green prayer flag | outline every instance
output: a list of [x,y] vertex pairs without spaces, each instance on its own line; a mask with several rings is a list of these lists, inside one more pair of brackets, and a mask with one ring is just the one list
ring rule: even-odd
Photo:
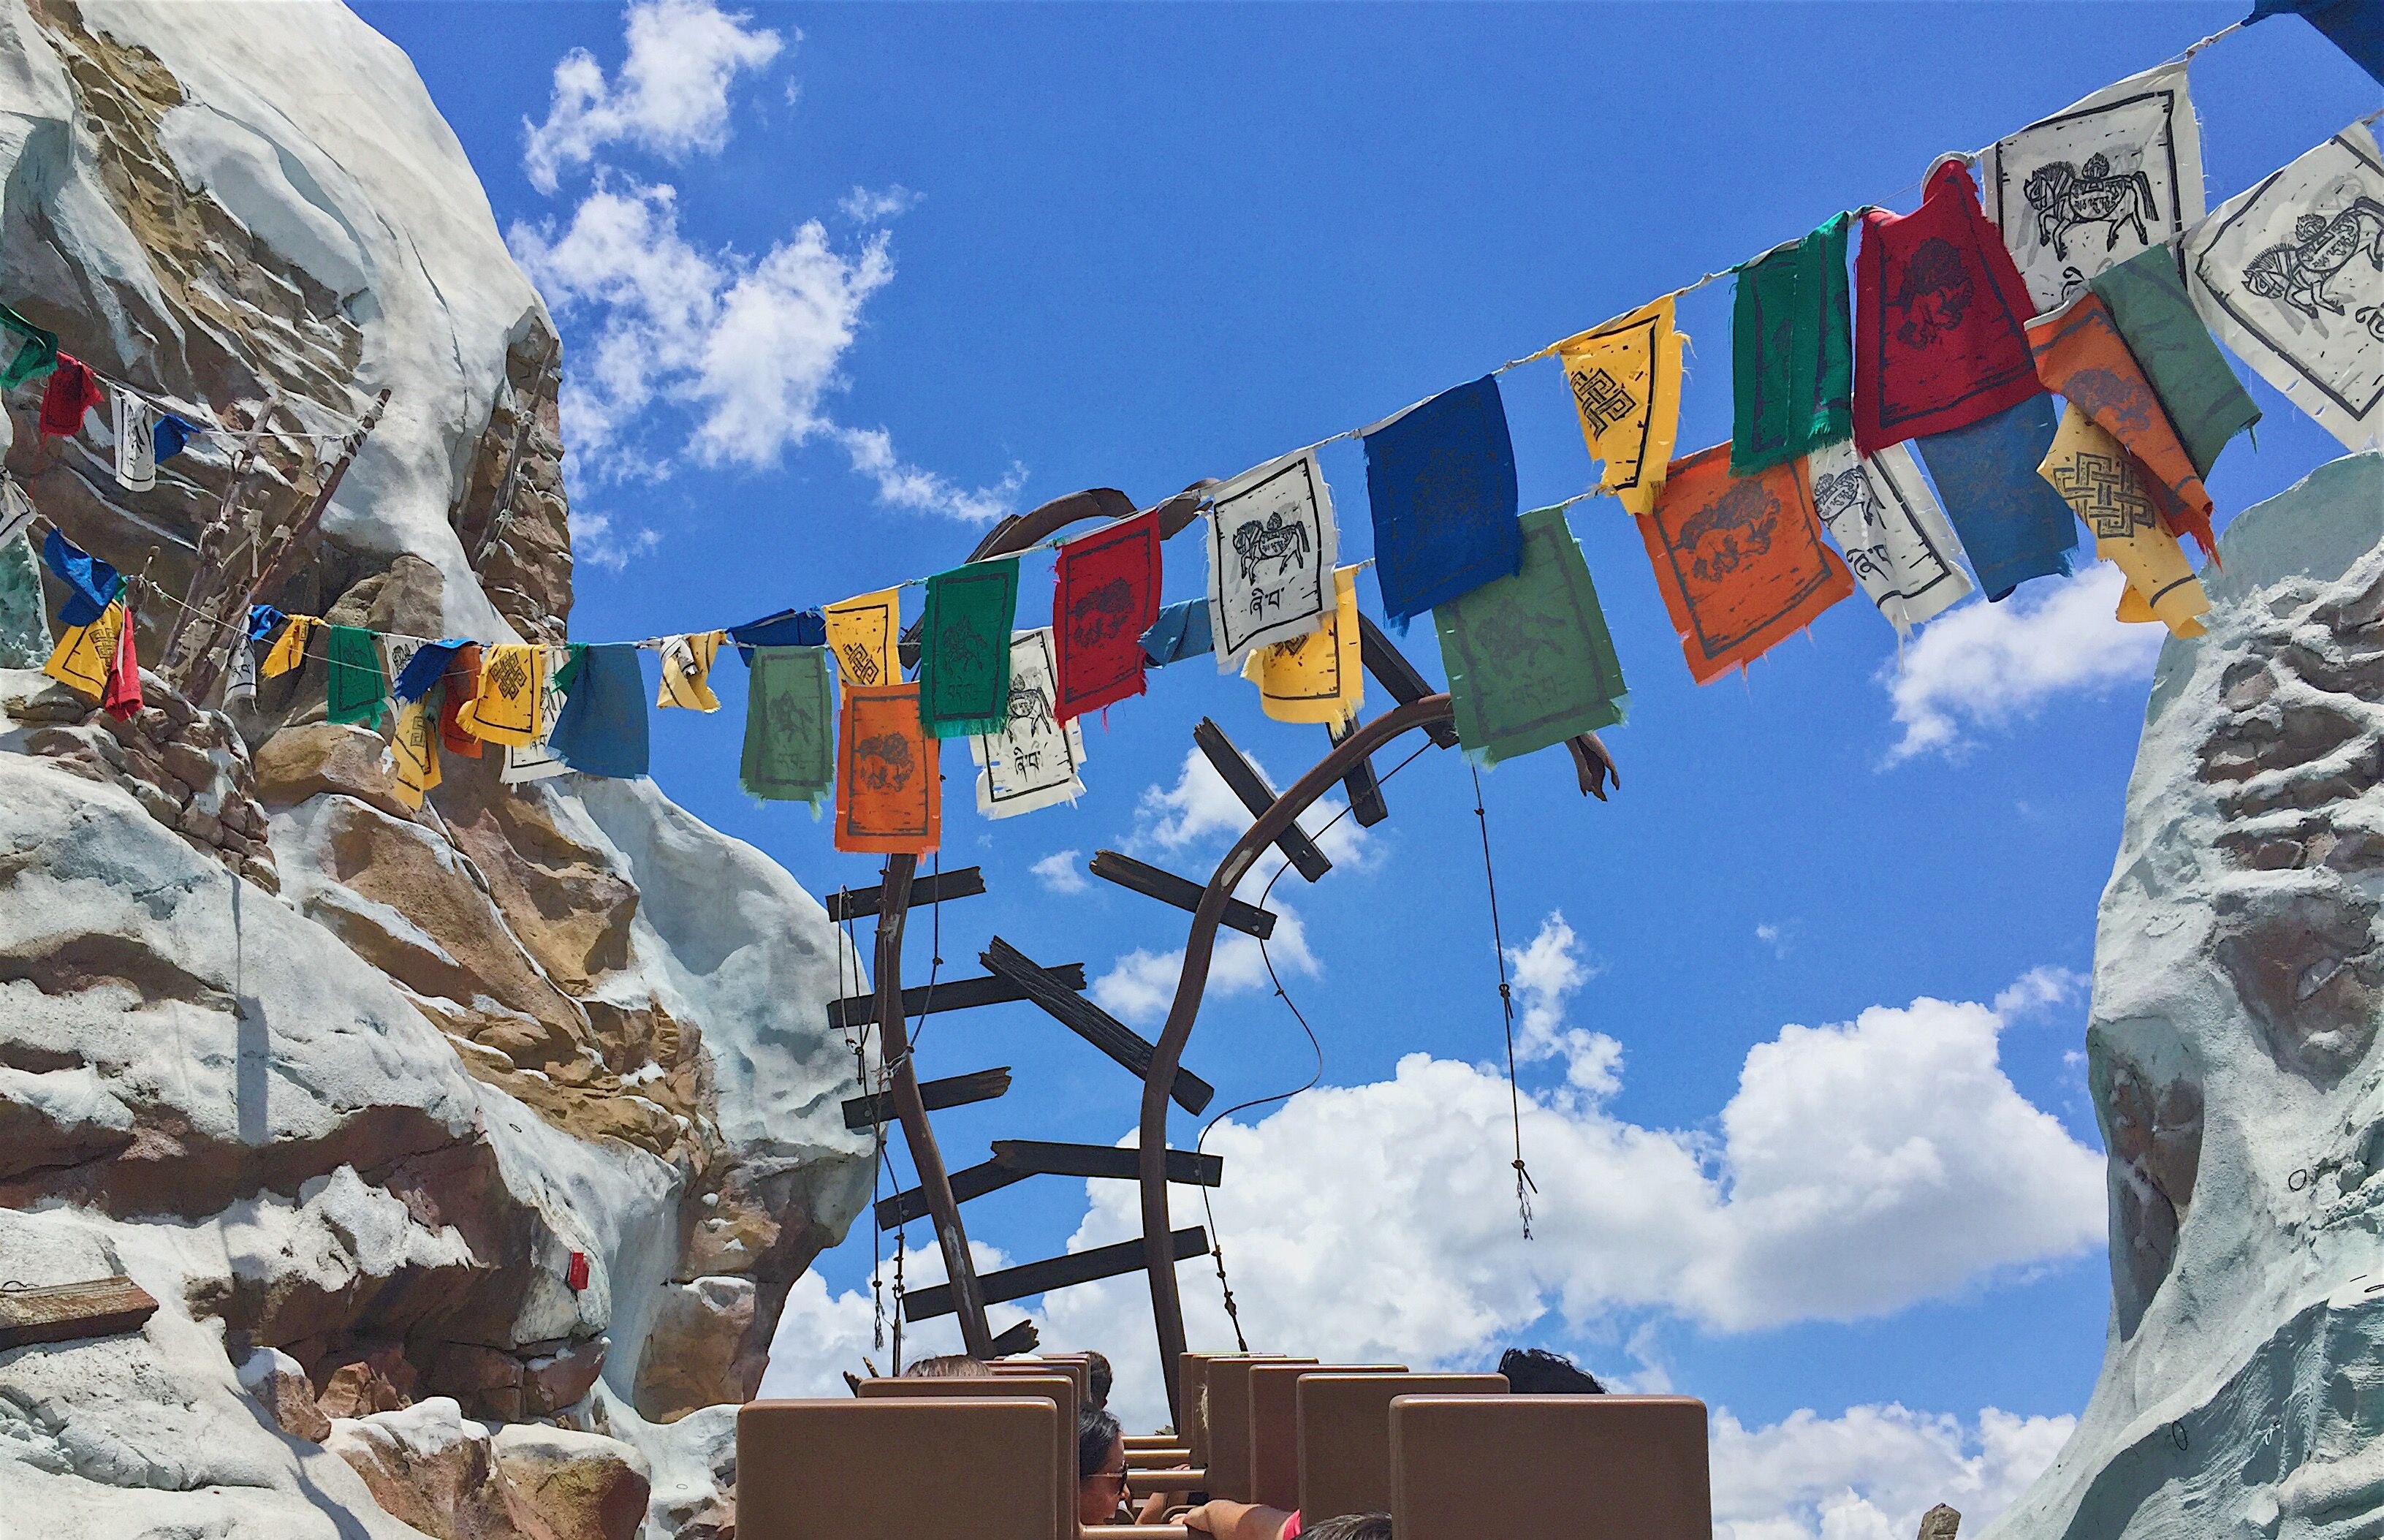
[[991,734],[1001,730],[1007,719],[1010,640],[1014,617],[1018,575],[1016,557],[977,562],[928,578],[922,627],[918,677],[921,719],[929,736],[947,738]]
[[563,664],[551,674],[547,687],[551,692],[566,698],[577,682],[588,650],[588,643],[568,643],[566,647],[566,657]]
[[21,341],[5,368],[0,368],[0,387],[12,387],[46,376],[56,368],[58,358],[58,340],[56,333],[34,326],[8,306],[0,304],[0,328]]
[[2165,244],[2150,248],[2096,276],[2088,285],[2101,299],[2171,422],[2198,475],[2206,478],[2226,442],[2258,421],[2262,416],[2193,308],[2181,278],[2176,255]]
[[834,732],[835,712],[825,647],[755,646],[751,658],[746,729],[739,774],[741,786],[750,795],[765,800],[805,801],[817,810],[829,796],[835,778]]
[[1623,721],[1627,691],[1610,635],[1583,558],[1559,505],[1521,515],[1522,552],[1520,568],[1434,610],[1459,743],[1484,764],[1493,764]]
[[1847,259],[1849,215],[1842,212],[1796,242],[1745,265],[1738,270],[1733,306],[1733,430],[1730,460],[1732,474],[1744,477],[1807,454],[1812,448],[1851,437],[1853,377]]
[[365,723],[377,721],[390,694],[377,636],[366,628],[335,625],[329,627],[328,656],[329,662],[328,720],[333,723]]

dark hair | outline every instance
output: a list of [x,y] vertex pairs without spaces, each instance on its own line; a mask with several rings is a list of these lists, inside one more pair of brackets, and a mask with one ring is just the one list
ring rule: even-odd
[[1090,1404],[1096,1408],[1104,1408],[1111,1393],[1113,1382],[1113,1370],[1106,1356],[1097,1350],[1090,1350],[1085,1356],[1087,1371]]
[[1591,1374],[1578,1368],[1571,1360],[1541,1348],[1522,1349],[1510,1348],[1502,1355],[1497,1371],[1509,1379],[1511,1392],[1520,1395],[1585,1395],[1605,1394],[1605,1387]]
[[900,1377],[911,1378],[957,1379],[980,1379],[992,1377],[992,1372],[985,1363],[965,1354],[951,1354],[918,1360],[903,1371]]
[[1086,1407],[1080,1410],[1077,1436],[1077,1463],[1080,1483],[1100,1473],[1107,1460],[1111,1447],[1122,1437],[1122,1428],[1116,1418],[1099,1407]]
[[1378,1511],[1338,1516],[1301,1531],[1305,1540],[1393,1540],[1392,1516],[1388,1513]]

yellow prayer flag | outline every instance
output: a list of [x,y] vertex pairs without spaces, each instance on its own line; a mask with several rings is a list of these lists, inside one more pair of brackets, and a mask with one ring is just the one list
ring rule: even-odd
[[395,766],[398,797],[409,809],[418,811],[428,791],[441,784],[441,775],[437,751],[436,713],[432,709],[428,694],[404,704],[398,713],[390,751]]
[[1556,345],[1590,454],[1602,462],[1601,488],[1620,498],[1628,512],[1643,517],[1653,512],[1674,448],[1681,395],[1683,335],[1674,329],[1674,299],[1669,295]]
[[272,645],[262,667],[263,677],[273,677],[303,666],[306,646],[321,622],[314,616],[291,615]]
[[1355,584],[1357,566],[1346,566],[1335,572],[1335,604],[1320,629],[1259,649],[1245,663],[1244,675],[1259,685],[1264,713],[1273,720],[1340,727],[1354,718],[1362,702],[1363,682]]
[[891,681],[900,682],[895,651],[899,629],[900,589],[889,589],[860,595],[826,606],[824,612],[826,643],[836,659],[839,674],[848,684],[872,688]]
[[543,702],[547,671],[546,648],[534,644],[504,644],[484,648],[478,696],[459,713],[459,721],[466,730],[486,742],[527,748],[541,740],[543,725]]
[[2097,554],[2118,565],[2128,582],[2115,617],[2123,622],[2162,622],[2179,638],[2203,636],[2205,627],[2197,617],[2209,612],[2209,600],[2174,533],[2163,522],[2136,462],[2121,443],[2071,403],[2039,470],[2095,535]]
[[708,686],[708,675],[717,651],[726,640],[726,631],[718,630],[664,638],[661,651],[661,679],[656,702],[658,708],[685,708],[709,713],[718,710],[720,703]]
[[59,638],[43,670],[45,674],[94,702],[101,701],[126,615],[125,606],[120,599],[111,602],[99,616],[85,625],[69,628]]

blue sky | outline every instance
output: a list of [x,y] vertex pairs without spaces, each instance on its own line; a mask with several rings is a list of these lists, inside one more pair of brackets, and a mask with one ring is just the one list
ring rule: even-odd
[[[1871,200],[1901,207],[1935,154],[1984,144],[2235,19],[2230,6],[752,6],[665,0],[637,10],[577,4],[359,6],[413,56],[565,329],[580,638],[627,640],[829,601],[956,563],[990,511],[1109,485],[1145,502],[1375,418]],[[1571,510],[1633,690],[1613,802],[1581,800],[1561,753],[1506,764],[1484,779],[1509,946],[1524,952],[1542,1237],[1524,1248],[1504,1210],[1502,1040],[1471,780],[1455,754],[1428,753],[1388,787],[1392,820],[1343,846],[1334,876],[1275,889],[1299,924],[1275,962],[1322,1045],[1326,1095],[1233,1143],[1218,1217],[1248,1315],[1285,1345],[1477,1363],[1513,1341],[1562,1346],[1624,1384],[1695,1392],[1735,1418],[1716,1442],[1722,1518],[1885,1534],[1942,1495],[1974,1512],[2001,1503],[2049,1454],[2092,1384],[2105,1318],[2099,1148],[2080,1062],[2095,902],[2109,871],[2154,640],[2107,622],[2107,590],[2040,584],[1997,610],[1951,614],[1906,651],[1858,597],[1737,678],[1693,687],[1628,515],[1595,500]],[[946,863],[983,865],[991,894],[947,907],[942,951],[955,973],[996,933],[1046,962],[1081,961],[1130,1018],[1182,937],[1181,915],[1120,891],[1037,876],[1113,846],[1202,878],[1235,831],[1185,757],[1204,714],[1285,779],[1323,751],[1322,731],[1266,723],[1248,688],[1194,663],[1088,726],[1088,797],[997,826],[974,816],[961,748],[948,756]],[[2374,83],[2290,19],[2221,42],[2193,69],[2213,206],[2376,105]],[[1135,1085],[1054,1024],[1021,1005],[935,1019],[920,1049],[927,1074],[1013,1065],[1008,1099],[937,1118],[953,1164],[1004,1136],[1113,1142],[1131,1129]],[[800,808],[754,805],[735,784],[743,677],[726,665],[720,714],[656,717],[655,776],[685,806],[772,853],[815,892],[874,878]],[[1300,1084],[1311,1051],[1281,1004],[1260,987],[1211,998],[1186,1060],[1229,1103]],[[1044,1178],[970,1204],[972,1236],[1016,1261],[1123,1235],[1124,1193]],[[865,1224],[799,1289],[773,1384],[806,1384],[867,1346]],[[1504,378],[1526,508],[1579,492],[1592,470],[1552,364]],[[2333,441],[2255,382],[2267,418],[2211,478],[2223,521],[2336,453]],[[1132,1279],[1051,1302],[1047,1342],[1104,1346],[1149,1392],[1147,1309]],[[1682,301],[1694,349],[1682,452],[1729,434],[1727,285]],[[1346,561],[1371,551],[1360,453],[1329,450]],[[1193,533],[1167,548],[1169,598],[1199,592],[1202,555]],[[1184,1271],[1196,1337],[1217,1329],[1205,1262]],[[1048,560],[1029,559],[1023,616],[1048,593]],[[1407,651],[1438,674],[1428,627]]]

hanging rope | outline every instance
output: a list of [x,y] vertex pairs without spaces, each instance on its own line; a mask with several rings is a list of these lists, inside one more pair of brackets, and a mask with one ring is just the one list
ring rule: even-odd
[[1520,1102],[1514,1040],[1514,1009],[1506,959],[1486,819],[1478,766],[1471,766],[1476,801],[1475,811],[1480,826],[1488,901],[1498,975],[1498,989],[1504,1022],[1514,1155],[1511,1164],[1516,1174],[1516,1192],[1523,1238],[1533,1239],[1531,1198],[1537,1189],[1528,1172],[1521,1142]]

